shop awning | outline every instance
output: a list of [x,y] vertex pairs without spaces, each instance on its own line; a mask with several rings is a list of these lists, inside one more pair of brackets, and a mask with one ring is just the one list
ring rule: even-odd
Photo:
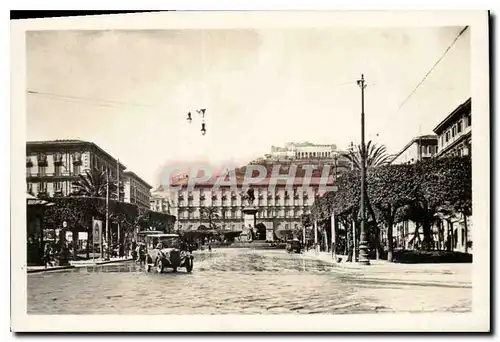
[[55,204],[46,200],[40,199],[28,193],[26,195],[27,205],[34,206],[52,206]]

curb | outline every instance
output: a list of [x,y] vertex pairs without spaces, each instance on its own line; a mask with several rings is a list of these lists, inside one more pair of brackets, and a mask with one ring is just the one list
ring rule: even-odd
[[36,269],[27,269],[27,273],[33,273],[50,272],[64,270],[75,268],[75,266],[71,265],[69,266],[65,266],[48,268]]
[[104,265],[108,264],[124,262],[133,261],[132,257],[128,259],[112,260],[107,261],[93,262],[77,264],[72,265],[72,266],[77,268],[82,267],[88,267]]

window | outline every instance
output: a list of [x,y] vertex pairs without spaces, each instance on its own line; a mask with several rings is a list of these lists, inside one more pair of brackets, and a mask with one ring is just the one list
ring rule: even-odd
[[448,131],[446,132],[445,141],[448,142],[450,138],[450,132]]
[[452,137],[455,137],[456,133],[456,126],[453,126],[452,129]]
[[32,194],[33,194],[33,184],[31,183],[27,183],[27,193]]
[[457,124],[457,133],[461,133],[462,131],[462,120],[459,120]]
[[471,114],[468,114],[467,117],[467,121],[466,122],[467,126],[471,126]]
[[62,169],[61,165],[56,165],[54,166],[55,176],[60,176],[61,174],[61,167]]
[[39,185],[39,191],[37,192],[42,193],[43,193],[47,191],[47,186],[45,182],[40,182]]
[[31,176],[31,168],[32,167],[28,166],[26,168],[26,176]]
[[73,167],[73,171],[75,175],[79,175],[81,171],[80,169],[80,165],[74,165]]
[[38,168],[38,172],[39,176],[45,176],[46,174],[46,166],[43,166],[39,165]]
[[61,192],[63,187],[62,184],[62,182],[54,182],[54,191],[57,192]]

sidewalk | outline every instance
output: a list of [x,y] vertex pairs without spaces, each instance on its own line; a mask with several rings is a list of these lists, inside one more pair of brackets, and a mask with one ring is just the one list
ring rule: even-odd
[[434,285],[439,286],[472,287],[472,263],[440,264],[409,264],[391,263],[384,260],[370,260],[370,265],[363,265],[356,263],[342,261],[338,263],[333,260],[331,253],[324,252],[306,251],[303,256],[317,259],[332,264],[334,272],[342,273],[365,281],[383,281],[402,284]]
[[27,269],[27,273],[35,273],[46,272],[64,270],[74,268],[74,266],[73,265],[69,265],[67,266],[51,266],[47,267],[41,266],[28,266]]
[[115,258],[111,258],[108,260],[99,258],[86,260],[70,261],[70,264],[74,267],[84,267],[102,265],[114,263],[116,263],[134,260],[130,257],[113,257]]
[[70,261],[70,265],[64,266],[51,266],[47,267],[41,266],[27,266],[27,273],[34,273],[55,271],[64,270],[81,267],[97,266],[102,265],[123,262],[134,260],[129,257],[124,257],[122,258],[112,258],[108,260],[97,259],[93,260],[92,259],[86,260]]

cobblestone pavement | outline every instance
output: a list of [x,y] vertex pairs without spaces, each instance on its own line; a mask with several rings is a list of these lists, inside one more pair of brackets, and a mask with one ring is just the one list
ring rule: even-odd
[[28,274],[28,314],[260,314],[323,313],[426,312],[465,312],[471,310],[472,290],[471,286],[410,284],[401,284],[385,280],[364,279],[332,267],[329,263],[303,255],[274,250],[221,249],[211,252],[195,252],[195,261],[193,273],[189,274],[182,269],[177,273],[145,273],[144,268],[132,262],[43,273]]

